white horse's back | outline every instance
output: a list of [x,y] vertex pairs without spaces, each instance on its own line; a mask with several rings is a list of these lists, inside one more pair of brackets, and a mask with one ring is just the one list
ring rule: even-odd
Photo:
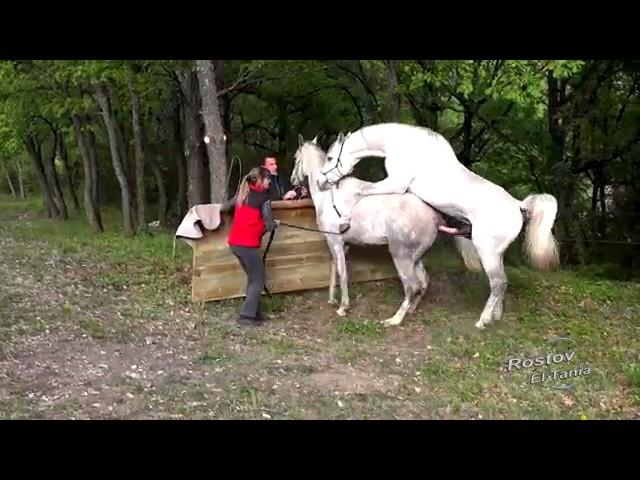
[[389,177],[412,177],[408,190],[439,210],[452,216],[464,217],[473,222],[477,217],[480,204],[509,205],[512,209],[518,207],[519,202],[501,187],[472,172],[459,161],[451,145],[441,134],[424,127],[395,123],[384,123],[365,127],[349,137],[353,142],[366,141],[367,145],[379,150],[385,157],[385,164]]

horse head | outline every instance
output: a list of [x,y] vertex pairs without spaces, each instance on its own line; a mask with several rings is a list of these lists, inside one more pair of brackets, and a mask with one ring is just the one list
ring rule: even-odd
[[318,134],[312,141],[305,141],[300,133],[298,137],[299,145],[294,156],[295,159],[291,177],[291,183],[295,185],[302,183],[311,171],[324,165],[326,158],[325,154],[318,144]]
[[351,174],[356,163],[355,158],[350,150],[351,146],[347,141],[351,136],[351,131],[345,136],[341,131],[337,138],[327,152],[327,162],[321,170],[321,174],[318,183],[319,188],[326,189],[338,183],[344,177]]

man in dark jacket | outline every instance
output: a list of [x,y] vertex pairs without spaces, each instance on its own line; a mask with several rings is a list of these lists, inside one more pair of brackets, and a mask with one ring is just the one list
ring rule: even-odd
[[271,200],[290,200],[295,199],[299,196],[296,190],[291,188],[287,181],[279,176],[278,171],[277,159],[275,155],[270,155],[265,157],[261,160],[260,165],[268,170],[271,174],[271,183],[270,190]]

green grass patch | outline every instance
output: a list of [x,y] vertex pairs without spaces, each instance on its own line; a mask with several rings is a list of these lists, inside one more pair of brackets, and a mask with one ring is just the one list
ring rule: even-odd
[[289,339],[283,338],[277,338],[268,342],[268,347],[271,352],[276,355],[286,356],[286,355],[298,353],[301,351],[297,344]]
[[357,320],[345,319],[338,324],[336,331],[339,335],[357,338],[377,339],[384,337],[384,326],[378,321]]

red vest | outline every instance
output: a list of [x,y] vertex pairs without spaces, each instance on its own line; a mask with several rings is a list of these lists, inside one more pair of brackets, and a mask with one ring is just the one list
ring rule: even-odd
[[261,240],[265,230],[265,226],[262,217],[262,205],[269,199],[269,195],[261,187],[255,186],[250,186],[250,191],[248,195],[246,203],[241,205],[236,205],[233,220],[228,239],[229,246],[238,246],[259,248],[261,244]]

